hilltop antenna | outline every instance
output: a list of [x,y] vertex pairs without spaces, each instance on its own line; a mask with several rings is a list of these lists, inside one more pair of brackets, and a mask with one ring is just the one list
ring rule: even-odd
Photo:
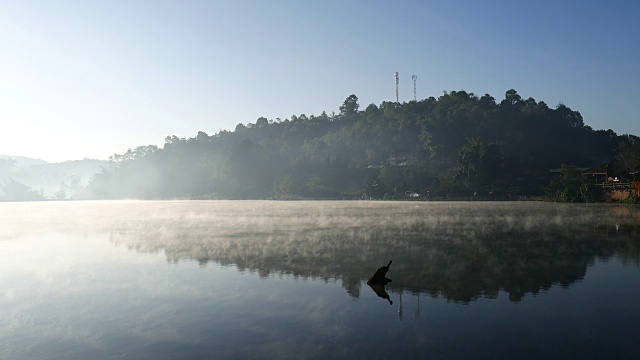
[[417,77],[416,75],[412,75],[413,84],[414,100],[415,101],[417,101],[416,90],[416,83]]
[[398,104],[399,100],[398,92],[399,80],[399,73],[396,71],[394,75],[395,76],[396,92],[396,101]]

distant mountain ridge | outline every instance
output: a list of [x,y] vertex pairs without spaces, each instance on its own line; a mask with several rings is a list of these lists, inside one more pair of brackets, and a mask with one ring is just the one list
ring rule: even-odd
[[[4,185],[11,181],[20,183],[40,193],[44,198],[57,199],[66,199],[73,198],[79,194],[95,175],[108,165],[108,161],[92,159],[73,160],[56,163],[50,163],[44,160],[20,156],[0,155],[0,185]],[[0,193],[4,192],[0,187]]]
[[13,159],[16,160],[16,166],[19,167],[27,167],[36,165],[40,165],[49,164],[49,162],[45,161],[45,160],[20,156],[0,155],[0,159],[3,160]]

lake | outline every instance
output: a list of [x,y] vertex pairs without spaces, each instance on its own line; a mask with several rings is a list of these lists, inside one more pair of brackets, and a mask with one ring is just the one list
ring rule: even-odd
[[[108,201],[76,202],[0,203],[0,358],[5,359],[161,359],[238,358],[242,359],[413,358],[532,358],[640,358],[640,213],[637,208],[605,204],[591,205],[524,202],[229,201]],[[392,259],[387,275],[392,281],[384,287],[366,285],[367,278]]]

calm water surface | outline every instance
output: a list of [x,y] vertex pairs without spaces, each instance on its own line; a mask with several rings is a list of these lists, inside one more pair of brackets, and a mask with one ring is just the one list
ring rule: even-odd
[[[640,214],[636,209],[617,205],[572,205],[531,203],[336,202],[198,201],[152,202],[96,202],[0,203],[0,359],[119,358],[143,359],[206,358],[445,358],[640,358]],[[375,290],[366,284],[367,277],[390,260],[394,260],[387,275],[393,282]]]

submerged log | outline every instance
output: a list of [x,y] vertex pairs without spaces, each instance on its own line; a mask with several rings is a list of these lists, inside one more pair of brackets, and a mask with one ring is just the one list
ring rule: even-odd
[[392,263],[391,259],[387,266],[383,266],[377,269],[377,271],[371,276],[367,282],[368,285],[373,285],[377,284],[381,285],[385,285],[390,282],[391,282],[391,280],[385,277],[387,273],[389,270],[389,268]]

